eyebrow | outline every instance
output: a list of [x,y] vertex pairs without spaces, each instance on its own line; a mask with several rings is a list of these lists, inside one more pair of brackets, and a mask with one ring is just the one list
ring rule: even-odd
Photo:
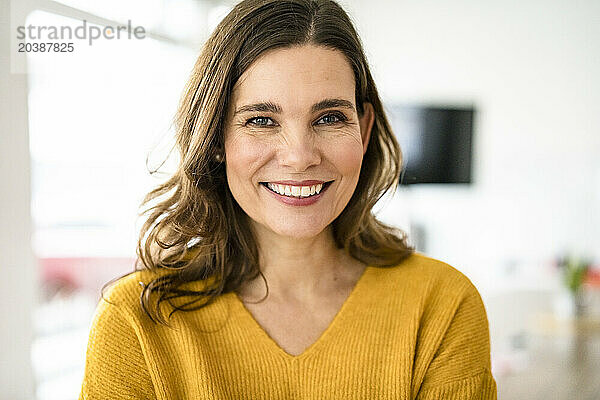
[[[271,102],[260,102],[252,104],[245,105],[236,110],[234,115],[246,112],[269,112],[278,114],[282,112],[281,106]],[[354,105],[350,102],[344,99],[331,98],[325,99],[314,104],[311,108],[311,113],[325,109],[338,107],[353,110],[355,110]]]

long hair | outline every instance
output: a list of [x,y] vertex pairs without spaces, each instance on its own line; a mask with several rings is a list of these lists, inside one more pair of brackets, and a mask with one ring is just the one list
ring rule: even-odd
[[[368,101],[374,107],[375,118],[356,189],[342,213],[332,223],[332,230],[337,247],[346,251],[354,258],[370,265],[385,267],[396,265],[413,252],[404,232],[378,221],[372,213],[373,206],[387,191],[396,189],[402,167],[402,154],[385,114],[358,35],[348,15],[334,0],[244,0],[236,5],[216,28],[205,44],[196,62],[179,104],[174,120],[177,147],[180,157],[178,168],[168,180],[147,194],[142,203],[147,218],[141,230],[138,243],[136,268],[160,272],[143,290],[140,299],[141,307],[151,319],[167,325],[160,311],[160,303],[166,300],[172,308],[169,318],[176,310],[193,311],[210,304],[220,294],[235,291],[246,281],[256,278],[260,273],[258,248],[246,214],[237,203],[228,188],[224,163],[214,160],[224,149],[224,123],[233,88],[238,79],[257,58],[267,50],[309,44],[337,50],[343,53],[353,69],[355,81],[355,98],[359,117],[364,114],[363,103]],[[183,284],[195,281],[207,282],[201,291],[182,289]],[[173,304],[172,299],[188,299],[183,304]]]

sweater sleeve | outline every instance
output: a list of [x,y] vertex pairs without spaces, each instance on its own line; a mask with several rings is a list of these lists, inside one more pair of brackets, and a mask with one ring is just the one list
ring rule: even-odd
[[156,399],[153,386],[146,362],[135,331],[123,313],[115,306],[101,299],[97,307],[91,326],[86,356],[85,370],[79,400],[112,399]]
[[489,326],[484,305],[479,293],[473,284],[469,283],[444,334],[439,347],[428,368],[416,400],[425,400],[442,399],[449,400],[497,400],[497,394],[496,383],[491,373]]

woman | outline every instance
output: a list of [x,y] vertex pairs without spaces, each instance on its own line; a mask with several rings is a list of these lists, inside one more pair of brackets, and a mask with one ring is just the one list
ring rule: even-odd
[[358,37],[346,13],[332,0],[247,0],[238,4],[216,29],[207,42],[195,66],[176,115],[177,143],[181,158],[178,170],[168,181],[147,195],[150,214],[141,232],[138,253],[142,268],[118,280],[98,306],[90,334],[81,399],[440,399],[496,399],[496,384],[491,374],[488,322],[478,291],[466,277],[451,266],[412,251],[403,233],[377,221],[370,210],[387,190],[395,189],[401,166],[401,153],[388,123]]

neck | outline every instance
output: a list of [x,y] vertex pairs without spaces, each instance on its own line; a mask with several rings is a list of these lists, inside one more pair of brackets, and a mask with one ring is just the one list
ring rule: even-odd
[[[351,257],[343,250],[336,247],[331,226],[329,226],[320,233],[314,237],[306,238],[282,237],[269,230],[259,228],[255,229],[260,253],[260,265],[269,287],[269,297],[282,300],[305,301],[328,294],[351,281],[355,281],[364,269],[365,265]],[[249,295],[253,300],[263,298],[266,292],[265,284],[261,276],[253,281],[248,283],[243,290],[244,296]]]

